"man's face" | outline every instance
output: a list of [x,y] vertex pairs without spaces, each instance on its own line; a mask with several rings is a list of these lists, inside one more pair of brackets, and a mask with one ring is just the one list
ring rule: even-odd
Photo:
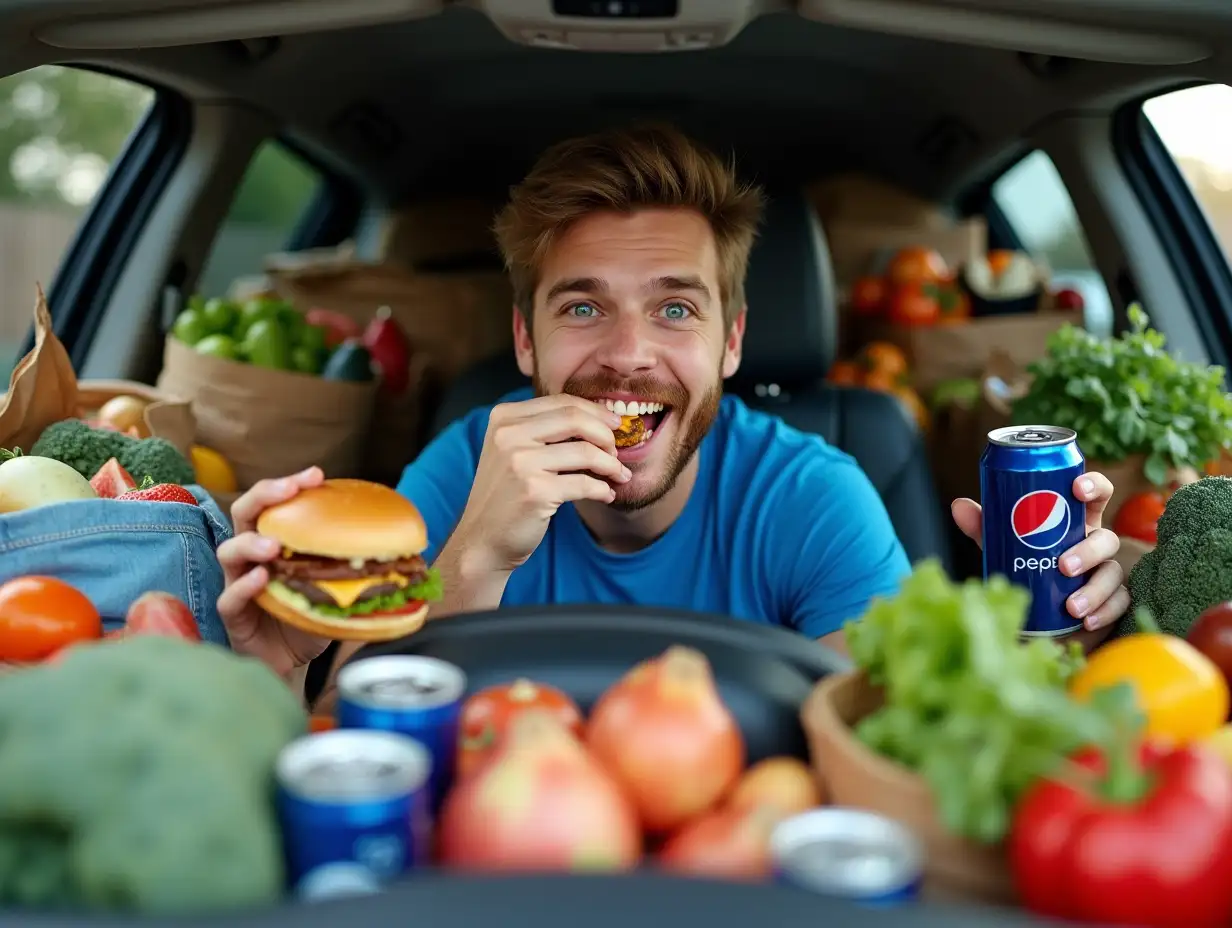
[[611,404],[622,403],[627,414],[638,414],[645,404],[662,404],[663,410],[642,417],[653,432],[641,444],[617,452],[634,477],[616,488],[615,507],[628,511],[653,504],[673,487],[717,415],[724,377],[732,376],[739,364],[744,322],[743,310],[730,331],[726,331],[720,299],[717,252],[713,234],[705,218],[692,210],[655,208],[624,214],[601,211],[577,221],[557,239],[545,260],[535,295],[532,332],[515,310],[515,340],[520,369],[533,380],[538,395],[563,392]]

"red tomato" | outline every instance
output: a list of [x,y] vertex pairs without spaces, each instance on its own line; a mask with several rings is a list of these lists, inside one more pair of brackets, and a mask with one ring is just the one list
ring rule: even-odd
[[894,288],[890,296],[888,307],[888,314],[890,321],[900,325],[933,325],[941,318],[941,308],[934,289],[931,285],[915,282],[900,285]]
[[1223,602],[1212,606],[1203,611],[1190,627],[1186,634],[1186,640],[1205,656],[1218,666],[1226,681],[1232,686],[1232,602]]
[[852,307],[856,312],[862,315],[875,315],[882,312],[887,294],[887,289],[885,279],[878,277],[869,276],[857,279],[852,285],[850,299]]
[[468,777],[488,759],[503,740],[512,720],[529,709],[547,710],[576,737],[582,737],[582,713],[572,699],[559,689],[525,679],[519,679],[510,684],[501,684],[481,690],[467,699],[461,711],[456,769],[458,778]]
[[200,642],[201,636],[195,619],[187,605],[169,593],[152,591],[144,594],[131,604],[126,617],[125,632],[134,635],[157,635]]
[[938,322],[944,324],[963,323],[970,319],[972,311],[971,301],[967,294],[954,285],[938,285],[936,289],[936,296],[940,312]]
[[932,249],[920,246],[914,246],[902,249],[894,255],[889,264],[886,276],[892,284],[934,283],[946,280],[950,277],[950,271],[945,261],[939,253]]
[[1130,496],[1118,510],[1113,525],[1113,531],[1119,535],[1131,537],[1152,545],[1157,544],[1157,523],[1165,508],[1166,501],[1162,493],[1153,490],[1143,492]]
[[1085,306],[1085,299],[1080,292],[1072,288],[1063,288],[1052,293],[1052,303],[1055,310],[1062,311],[1082,311]]
[[772,874],[770,836],[775,826],[787,815],[773,806],[757,806],[750,808],[727,807],[709,812],[689,823],[667,840],[658,856],[659,865],[670,872],[699,876],[738,880],[764,881]]
[[75,588],[55,578],[43,576],[28,576],[14,579],[0,586],[0,660],[19,662],[41,661],[72,642],[101,638],[102,634],[101,618],[97,610],[87,597]]
[[658,658],[641,663],[612,685],[598,700],[588,721],[586,739],[593,754],[620,782],[637,807],[644,827],[650,833],[666,833],[708,810],[732,788],[742,772],[745,748],[740,728],[719,697],[708,660],[696,650],[675,645]]
[[470,870],[539,871],[628,871],[639,863],[643,846],[636,813],[617,783],[591,756],[549,709],[524,711],[511,722],[506,738],[488,762],[468,778],[458,780],[447,795],[441,811],[437,833],[438,855],[445,866]]

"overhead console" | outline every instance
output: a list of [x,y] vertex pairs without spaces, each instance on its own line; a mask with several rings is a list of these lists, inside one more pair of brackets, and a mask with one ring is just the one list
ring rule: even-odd
[[799,0],[798,12],[807,18],[833,25],[908,36],[1040,54],[1108,62],[1156,65],[1188,64],[1214,55],[1209,38],[1216,33],[1232,34],[1232,5],[1226,0]]
[[731,40],[750,21],[763,13],[792,8],[788,0],[471,0],[466,4],[483,11],[510,40],[538,47],[609,52],[656,52],[696,50],[722,45]]
[[383,24],[428,16],[442,11],[443,0],[245,0],[134,0],[117,5],[122,9],[101,14],[81,14],[82,3],[62,0],[42,0],[36,12],[50,20],[34,29],[34,36],[45,44],[66,49],[93,50],[177,46],[300,34]]

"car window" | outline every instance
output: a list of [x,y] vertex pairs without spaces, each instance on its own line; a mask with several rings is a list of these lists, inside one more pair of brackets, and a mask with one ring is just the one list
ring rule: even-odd
[[1226,254],[1232,255],[1232,123],[1232,87],[1222,84],[1208,84],[1170,92],[1146,101],[1143,112],[1174,161],[1206,217],[1213,232]]
[[128,140],[154,102],[155,92],[146,86],[114,76],[70,67],[44,66],[0,79],[0,391],[4,390],[31,323],[36,281],[49,288],[68,246]]
[[264,255],[285,249],[324,182],[322,173],[275,140],[269,140],[258,149],[250,164],[215,240],[198,285],[199,292],[210,295],[223,295],[237,278],[260,273]]
[[1036,150],[1015,164],[991,185],[991,198],[1025,250],[1046,262],[1051,271],[1054,286],[1071,286],[1083,293],[1086,305],[1085,322],[1087,328],[1100,334],[1111,334],[1113,318],[1111,301],[1105,283],[1096,268],[1071,198],[1052,160],[1045,152]]

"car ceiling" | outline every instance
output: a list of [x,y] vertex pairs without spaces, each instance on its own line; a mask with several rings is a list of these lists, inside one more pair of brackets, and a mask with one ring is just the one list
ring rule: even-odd
[[[781,11],[756,18],[726,46],[699,52],[647,54],[600,53],[534,48],[512,42],[476,9],[451,7],[433,16],[380,26],[262,41],[91,53],[87,60],[165,83],[198,98],[242,101],[274,115],[298,141],[347,169],[388,202],[450,192],[501,192],[520,175],[540,150],[557,139],[604,126],[646,119],[667,119],[724,150],[735,150],[745,172],[773,186],[851,168],[869,171],[925,195],[944,197],[975,172],[1012,156],[1018,140],[1057,114],[1106,108],[1135,93],[1218,72],[1218,59],[1197,65],[1158,67],[1042,58],[1014,52],[833,26]],[[6,69],[5,42],[25,66],[65,55],[0,28],[0,74]]]

